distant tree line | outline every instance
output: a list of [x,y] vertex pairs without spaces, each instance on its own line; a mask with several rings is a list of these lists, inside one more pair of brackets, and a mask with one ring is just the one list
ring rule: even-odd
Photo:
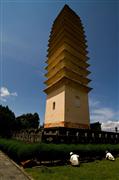
[[19,130],[23,129],[36,128],[34,129],[38,128],[39,124],[39,117],[37,113],[32,114],[30,113],[26,114],[24,114],[16,118],[16,129]]
[[8,106],[4,107],[5,106],[0,105],[0,136],[3,137],[11,137],[13,132],[15,131],[19,131],[21,130],[35,128],[35,129],[39,127],[39,120],[40,122],[39,115],[36,113],[32,114],[30,113],[24,114],[18,117],[15,117],[15,116],[14,112],[11,111]]

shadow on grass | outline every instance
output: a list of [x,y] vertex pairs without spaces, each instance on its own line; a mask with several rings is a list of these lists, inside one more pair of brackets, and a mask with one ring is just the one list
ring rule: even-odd
[[[43,168],[46,167],[51,167],[56,166],[54,167],[59,166],[65,166],[70,165],[70,161],[68,160],[59,160],[45,161],[39,161],[35,159],[36,160],[30,159],[32,160],[26,160],[28,161],[21,162],[21,166],[24,168],[40,167],[42,168],[43,166]],[[89,158],[91,157],[87,158],[80,159],[80,165],[83,163],[87,163],[96,161],[97,160],[101,160],[103,159],[99,157],[93,158]]]

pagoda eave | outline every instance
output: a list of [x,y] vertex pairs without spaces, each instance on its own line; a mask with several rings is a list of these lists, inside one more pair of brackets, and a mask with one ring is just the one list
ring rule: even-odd
[[46,93],[47,94],[51,92],[55,89],[59,88],[59,86],[66,85],[71,84],[69,85],[77,86],[77,87],[82,89],[88,93],[89,92],[93,89],[89,87],[82,84],[77,81],[72,80],[66,77],[63,77],[56,82],[49,86],[48,85],[46,89],[44,89],[45,94]]

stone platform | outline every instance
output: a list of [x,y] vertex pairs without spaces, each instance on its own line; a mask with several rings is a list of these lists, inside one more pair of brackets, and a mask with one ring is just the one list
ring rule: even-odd
[[21,167],[20,167],[7,156],[2,152],[0,150],[0,180],[33,180],[32,178],[27,175]]

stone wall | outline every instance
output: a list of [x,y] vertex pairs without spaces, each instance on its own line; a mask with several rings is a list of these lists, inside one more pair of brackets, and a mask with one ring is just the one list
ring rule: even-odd
[[13,136],[14,139],[21,140],[25,142],[33,143],[37,142],[41,142],[42,140],[42,130],[40,129],[30,129],[28,130],[24,130],[17,132],[14,133]]

